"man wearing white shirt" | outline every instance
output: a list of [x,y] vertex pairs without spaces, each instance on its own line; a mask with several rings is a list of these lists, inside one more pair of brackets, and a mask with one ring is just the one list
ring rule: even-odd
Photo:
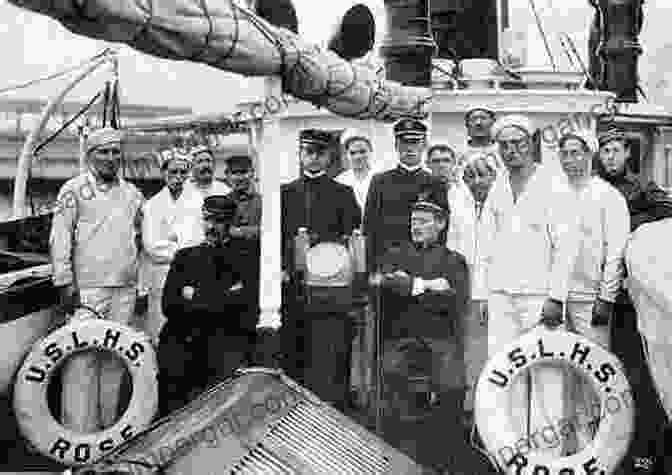
[[[555,179],[545,166],[535,162],[533,150],[533,135],[535,130],[528,117],[517,115],[501,117],[493,127],[493,135],[500,148],[500,154],[508,171],[504,179],[496,181],[492,191],[496,228],[488,270],[489,299],[488,346],[490,355],[494,355],[540,323],[551,329],[564,326],[563,306],[567,296],[569,275],[573,260],[574,245],[567,227],[553,212],[553,203],[560,190],[567,190],[566,182]],[[510,408],[501,408],[510,411],[514,430],[524,438],[555,424],[565,416],[564,401],[558,396],[564,388],[563,369],[550,366],[538,366],[514,382],[511,391]],[[563,445],[560,441],[532,447],[533,452],[555,457],[562,455]]]
[[213,152],[206,146],[197,146],[189,151],[192,161],[192,174],[191,179],[187,180],[184,185],[183,198],[185,204],[191,212],[191,217],[190,224],[185,224],[186,227],[185,232],[186,245],[196,245],[202,242],[205,238],[202,225],[201,209],[205,198],[214,195],[227,195],[233,190],[225,183],[215,178],[215,162]]
[[460,206],[451,206],[453,210],[446,246],[464,256],[468,264],[471,278],[471,299],[469,311],[465,315],[466,320],[461,326],[463,332],[466,385],[464,404],[465,417],[464,424],[470,430],[473,420],[473,401],[475,387],[479,376],[487,360],[488,350],[488,334],[487,329],[488,309],[487,262],[488,250],[491,245],[495,231],[494,211],[489,195],[496,176],[496,165],[492,157],[481,150],[465,155],[465,167],[463,173],[463,184],[467,191]]
[[[597,139],[593,133],[587,132],[566,134],[559,141],[559,161],[567,178],[573,199],[559,201],[558,206],[564,207],[566,212],[573,214],[576,220],[573,224],[578,244],[575,262],[570,276],[567,309],[568,323],[573,330],[609,350],[609,329],[616,299],[621,289],[625,275],[624,260],[624,250],[630,230],[630,216],[625,199],[617,190],[602,179],[592,175],[592,158],[598,149]],[[599,406],[599,400],[595,397],[589,383],[576,375],[572,375],[571,400],[576,414],[586,414],[593,420],[599,420],[599,414],[590,414],[591,409]],[[591,442],[597,425],[587,422],[579,424],[582,430],[577,432],[578,451]]]
[[184,207],[183,192],[184,181],[189,177],[191,165],[190,156],[171,150],[161,156],[162,160],[160,167],[165,185],[158,193],[145,203],[143,211],[142,237],[143,241],[144,257],[143,265],[147,281],[146,285],[149,296],[147,319],[144,326],[145,330],[157,347],[161,329],[166,321],[161,309],[161,300],[165,279],[175,254],[184,240],[184,236],[179,235],[184,232],[185,219],[189,219],[188,210]]
[[365,209],[367,193],[374,173],[371,163],[372,145],[369,138],[356,131],[346,131],[341,138],[342,145],[344,153],[347,158],[350,168],[337,176],[336,181],[351,187],[355,194],[356,199],[362,213]]

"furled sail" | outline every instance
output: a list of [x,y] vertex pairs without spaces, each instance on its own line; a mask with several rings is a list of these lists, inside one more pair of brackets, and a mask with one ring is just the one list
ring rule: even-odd
[[308,101],[341,116],[389,121],[408,115],[422,117],[427,116],[431,90],[425,88],[409,87],[379,78],[375,70],[366,66],[345,61],[333,52],[310,43],[287,29],[274,26],[230,0],[58,0],[46,2],[42,0],[8,0],[14,5],[53,17],[74,33],[102,40],[125,43],[138,50],[157,57],[203,63],[224,70],[250,76],[281,75],[284,91],[300,99]]

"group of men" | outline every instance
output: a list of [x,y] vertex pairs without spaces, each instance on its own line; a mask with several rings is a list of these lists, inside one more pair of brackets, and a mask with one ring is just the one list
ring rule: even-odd
[[[536,325],[577,331],[609,349],[625,325],[613,317],[633,314],[623,287],[625,272],[623,254],[629,232],[641,223],[672,216],[670,202],[653,183],[645,187],[627,168],[630,146],[625,133],[613,129],[599,137],[584,129],[563,135],[558,144],[559,169],[540,162],[534,139],[536,128],[528,117],[513,115],[497,117],[495,112],[481,107],[467,113],[465,120],[470,140],[460,151],[445,143],[428,144],[426,124],[410,117],[394,124],[397,167],[380,173],[372,160],[374,150],[370,138],[358,132],[344,134],[340,144],[349,169],[334,179],[328,175],[333,135],[321,130],[303,130],[299,137],[300,178],[281,187],[283,292],[280,363],[286,373],[344,412],[350,404],[351,355],[354,332],[354,292],[321,296],[307,288],[305,260],[299,241],[311,248],[323,243],[344,245],[357,229],[366,236],[366,289],[371,310],[365,314],[378,320],[381,343],[378,349],[384,410],[382,436],[423,464],[447,471],[456,468],[454,457],[468,452],[464,428],[472,429],[474,388],[486,359]],[[225,174],[230,187],[214,179],[214,157],[207,147],[164,155],[161,168],[166,187],[145,203],[140,191],[118,176],[124,138],[118,130],[104,129],[91,134],[87,143],[88,172],[65,183],[60,195],[75,196],[73,204],[54,216],[51,240],[55,284],[63,288],[64,303],[81,302],[122,323],[140,326],[159,347],[160,413],[168,414],[254,358],[258,311],[261,198],[254,188],[252,160],[247,156],[230,157]],[[111,425],[117,412],[120,363],[85,354],[72,359],[64,371],[63,422],[84,433]],[[508,410],[522,437],[560,419],[579,406],[593,407],[589,389],[556,368],[541,366],[516,383]],[[548,451],[560,456],[582,448],[594,434],[587,433]],[[139,323],[133,317],[136,295],[148,294],[148,309]],[[89,182],[97,193],[84,197],[76,192]],[[414,416],[418,406],[433,414],[428,420]],[[454,450],[444,448],[449,438]]]

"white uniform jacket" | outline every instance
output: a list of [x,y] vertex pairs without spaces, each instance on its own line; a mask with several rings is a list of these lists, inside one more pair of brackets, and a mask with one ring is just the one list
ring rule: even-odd
[[539,165],[515,204],[508,177],[503,176],[497,179],[492,189],[490,198],[494,215],[495,227],[492,250],[488,258],[488,280],[490,291],[497,291],[517,295],[545,295],[564,302],[567,298],[570,274],[576,253],[575,234],[570,231],[569,219],[561,213],[562,209],[554,206],[555,200],[565,200],[569,191],[566,181],[554,174],[547,166]]
[[587,187],[580,190],[576,196],[577,202],[560,202],[559,205],[569,206],[576,218],[575,229],[577,236],[578,250],[569,285],[569,297],[571,301],[592,302],[598,297],[609,302],[614,302],[622,286],[625,275],[624,258],[624,250],[630,233],[630,217],[626,201],[620,192],[599,177],[593,177]]
[[460,253],[466,258],[469,268],[472,281],[471,291],[473,300],[488,300],[488,259],[495,233],[495,211],[490,197],[479,207],[472,194],[465,186],[465,191],[451,200],[451,213],[446,246]]
[[59,191],[57,205],[54,211],[50,236],[51,259],[54,268],[53,281],[55,285],[75,284],[80,288],[136,286],[137,281],[141,208],[145,198],[134,185],[122,179],[115,185],[99,184],[91,173],[84,173],[67,181]]

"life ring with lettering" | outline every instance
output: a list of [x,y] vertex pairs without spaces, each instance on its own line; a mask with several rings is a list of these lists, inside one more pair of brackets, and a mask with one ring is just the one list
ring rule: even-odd
[[[477,384],[475,399],[475,422],[482,440],[490,456],[503,472],[512,475],[607,475],[613,472],[625,455],[633,434],[634,406],[631,389],[625,375],[623,366],[617,357],[599,345],[578,334],[537,327],[506,347],[487,362]],[[550,362],[574,368],[588,380],[599,398],[600,406],[599,411],[584,411],[583,415],[575,408],[561,420],[540,428],[531,428],[531,434],[517,434],[511,423],[511,415],[509,411],[511,383],[522,372],[543,363]],[[553,458],[534,451],[546,443],[548,448],[555,438],[560,443],[584,424],[593,424],[591,428],[596,428],[594,439],[582,450],[570,456]]]
[[[147,336],[125,325],[113,321],[97,319],[85,319],[63,326],[36,343],[24,361],[16,376],[13,401],[14,410],[21,433],[42,454],[66,465],[78,466],[92,463],[148,426],[156,413],[158,406],[157,361],[155,353]],[[99,350],[113,353],[123,361],[132,378],[132,394],[126,411],[114,425],[102,431],[85,434],[67,429],[54,418],[48,406],[47,389],[55,371],[73,354],[93,350]]]

